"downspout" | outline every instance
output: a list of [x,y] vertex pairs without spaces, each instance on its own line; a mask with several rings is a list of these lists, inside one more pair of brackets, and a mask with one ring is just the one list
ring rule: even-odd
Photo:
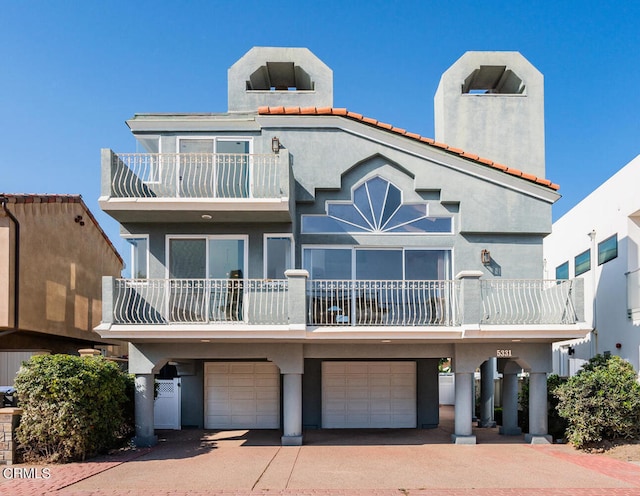
[[588,235],[591,241],[590,254],[591,263],[592,293],[592,324],[593,328],[591,332],[593,337],[591,341],[592,350],[591,355],[592,357],[598,354],[598,338],[597,319],[596,280],[597,261],[596,242],[595,243],[596,236],[596,232],[594,228]]
[[8,198],[0,195],[0,204],[4,212],[14,224],[15,231],[14,244],[15,244],[14,249],[14,321],[13,330],[0,333],[1,336],[15,332],[19,327],[19,300],[20,260],[20,225],[17,219],[7,208]]

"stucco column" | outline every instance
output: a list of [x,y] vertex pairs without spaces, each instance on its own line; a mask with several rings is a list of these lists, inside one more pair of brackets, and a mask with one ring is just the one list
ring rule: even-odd
[[474,373],[463,373],[455,373],[455,399],[454,422],[454,433],[451,440],[456,444],[476,444],[476,438],[472,433],[473,385]]
[[502,403],[502,425],[499,430],[499,433],[505,435],[519,435],[522,433],[521,429],[518,425],[518,378],[517,373],[511,373],[506,371],[503,374]]
[[551,436],[548,435],[548,418],[547,395],[547,374],[530,372],[529,379],[529,434],[525,435],[525,440],[533,444],[546,444],[551,442]]
[[135,434],[134,442],[138,447],[151,446],[157,444],[157,437],[154,433],[154,374],[136,374],[135,381]]
[[111,276],[102,276],[102,315],[101,322],[104,324],[111,324],[114,322],[113,311],[113,306],[115,291],[115,278]]
[[283,446],[300,446],[302,443],[302,374],[290,373],[283,374],[283,420],[284,432],[281,441]]
[[306,285],[309,274],[307,270],[294,269],[290,269],[284,272],[288,280],[288,307],[289,327],[293,330],[306,330],[306,326],[307,310]]
[[494,402],[495,386],[494,379],[496,364],[496,358],[493,357],[482,363],[480,368],[481,374],[480,408],[480,419],[478,423],[478,427],[495,427],[496,425],[494,418]]
[[460,281],[460,295],[462,314],[460,320],[462,324],[468,324],[477,325],[481,322],[483,313],[482,308],[481,288],[480,279],[484,273],[477,271],[468,270],[460,272],[454,277]]

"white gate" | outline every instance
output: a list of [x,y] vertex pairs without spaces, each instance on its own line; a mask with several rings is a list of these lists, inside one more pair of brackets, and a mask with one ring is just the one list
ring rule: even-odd
[[442,405],[455,405],[455,377],[453,373],[439,373],[439,403]]
[[154,404],[154,428],[159,429],[164,429],[181,430],[181,385],[180,378],[165,380],[156,380],[158,384],[158,392]]

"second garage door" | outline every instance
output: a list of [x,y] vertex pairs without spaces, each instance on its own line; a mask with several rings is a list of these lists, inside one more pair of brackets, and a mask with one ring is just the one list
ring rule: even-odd
[[323,362],[322,367],[322,428],[416,428],[416,362]]
[[275,429],[280,427],[280,386],[279,369],[275,364],[268,362],[211,362],[205,364],[205,429]]

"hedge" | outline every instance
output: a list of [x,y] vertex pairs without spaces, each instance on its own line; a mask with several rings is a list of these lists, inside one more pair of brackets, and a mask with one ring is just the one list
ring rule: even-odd
[[122,372],[116,364],[100,356],[82,357],[67,355],[38,355],[24,363],[16,378],[15,385],[23,413],[16,434],[18,452],[24,461],[66,462],[80,460],[116,446],[130,431],[130,417],[131,399],[126,395],[132,391],[132,378]]

